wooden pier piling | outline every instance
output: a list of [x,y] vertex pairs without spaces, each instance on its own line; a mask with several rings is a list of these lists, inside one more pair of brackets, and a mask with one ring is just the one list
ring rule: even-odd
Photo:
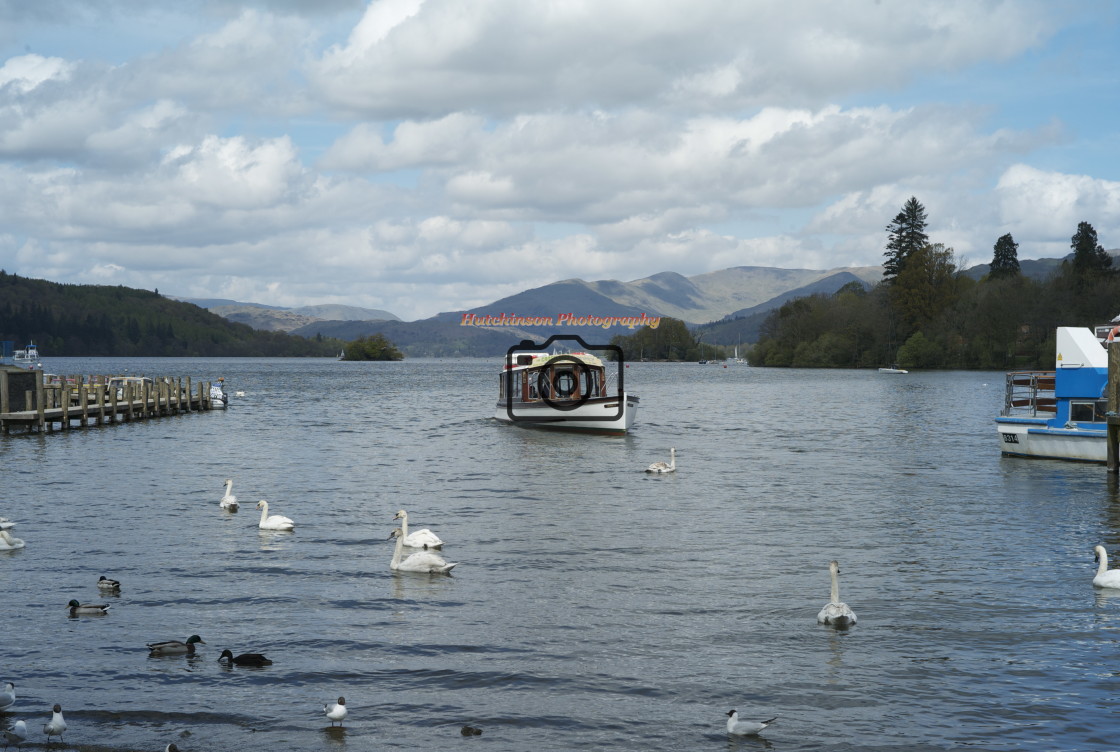
[[79,427],[131,421],[211,409],[210,382],[168,377],[145,381],[110,384],[112,377],[61,376],[57,381],[46,382],[42,370],[34,371],[0,366],[0,430],[7,435],[13,426],[25,427],[28,431],[53,432],[56,425],[62,430]]

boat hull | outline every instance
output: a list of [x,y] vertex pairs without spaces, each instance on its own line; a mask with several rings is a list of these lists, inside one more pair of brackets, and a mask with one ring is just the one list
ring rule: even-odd
[[1065,428],[1050,427],[1046,419],[1018,418],[999,418],[996,422],[1001,451],[1004,455],[1013,456],[1103,463],[1107,461],[1107,430],[1075,427]]
[[[559,410],[541,402],[525,403],[516,401],[512,405],[515,417],[524,420],[511,420],[505,401],[498,401],[494,418],[501,422],[525,427],[553,430],[592,432],[614,434],[625,434],[635,422],[639,398],[626,395],[622,415],[617,415],[619,402],[617,397],[592,399],[571,410]],[[617,416],[612,419],[604,421],[603,416]]]

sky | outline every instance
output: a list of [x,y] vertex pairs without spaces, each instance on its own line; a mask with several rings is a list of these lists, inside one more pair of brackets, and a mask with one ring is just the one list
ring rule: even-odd
[[990,261],[996,239],[1011,232],[1021,259],[1064,257],[1079,221],[1091,222],[1106,250],[1120,247],[1120,2],[828,0],[323,0],[191,1],[153,3],[148,0],[0,0],[0,270],[60,283],[124,285],[187,298],[222,298],[288,307],[334,303],[387,310],[407,320],[479,306],[523,290],[570,278],[633,280],[668,271],[690,276],[737,266],[824,269],[881,264],[890,222],[912,195],[926,207],[930,240],[952,247],[962,268]]

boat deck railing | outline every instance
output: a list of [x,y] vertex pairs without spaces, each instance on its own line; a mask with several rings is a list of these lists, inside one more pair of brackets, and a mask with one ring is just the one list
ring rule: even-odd
[[1055,371],[1016,371],[1006,374],[1005,405],[1002,416],[1036,417],[1040,414],[1051,416],[1056,413],[1055,382]]

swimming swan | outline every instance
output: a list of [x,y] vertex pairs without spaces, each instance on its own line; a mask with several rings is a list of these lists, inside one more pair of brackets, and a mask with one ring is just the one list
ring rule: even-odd
[[819,613],[817,619],[818,623],[841,627],[845,627],[856,624],[857,618],[853,611],[839,599],[839,588],[838,584],[839,566],[838,561],[834,560],[829,563],[831,579],[831,601],[823,607]]
[[260,529],[290,531],[294,529],[294,521],[287,517],[280,515],[268,516],[268,502],[262,499],[257,503],[256,507],[262,510],[259,526]]
[[345,698],[340,696],[337,702],[324,704],[324,711],[331,723],[332,728],[337,721],[341,726],[348,713],[345,703]]
[[12,550],[24,548],[25,544],[22,539],[15,538],[5,529],[0,529],[0,550]]
[[220,501],[221,508],[231,512],[236,512],[239,507],[236,496],[231,493],[231,489],[233,483],[232,479],[225,479],[225,492]]
[[675,448],[670,448],[671,458],[669,463],[659,461],[651,464],[645,471],[647,473],[662,474],[675,472],[676,468],[675,461]]
[[749,721],[740,721],[736,710],[733,709],[728,712],[727,733],[735,735],[755,735],[777,720],[777,716],[766,721],[759,722]]
[[403,545],[407,547],[429,549],[442,549],[443,542],[439,537],[426,528],[414,531],[410,534],[408,530],[408,516],[406,511],[402,509],[397,512],[393,519],[400,519],[403,538]]
[[401,558],[403,550],[403,536],[401,528],[396,528],[389,537],[396,539],[395,549],[390,565],[391,570],[435,574],[450,574],[450,570],[455,567],[458,563],[449,563],[437,554],[426,551],[419,551],[411,554],[402,561]]
[[1105,548],[1100,545],[1094,546],[1095,556],[1095,560],[1099,563],[1097,573],[1093,579],[1093,585],[1104,588],[1120,588],[1120,569],[1108,570],[1108,555]]
[[66,729],[67,725],[62,714],[60,704],[55,704],[53,707],[52,719],[44,726],[44,732],[47,736],[48,744],[52,735],[58,735],[62,741],[62,735]]

